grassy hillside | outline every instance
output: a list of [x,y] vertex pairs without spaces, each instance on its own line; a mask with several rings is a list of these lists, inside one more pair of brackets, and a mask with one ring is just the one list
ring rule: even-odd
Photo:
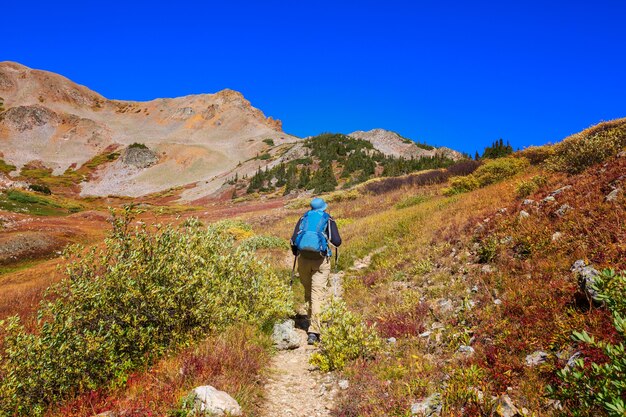
[[[345,242],[340,251],[345,303],[333,303],[314,364],[350,381],[347,389],[340,391],[332,414],[338,417],[431,415],[460,416],[522,415],[531,416],[624,416],[626,368],[623,345],[626,284],[626,196],[626,119],[598,125],[552,146],[538,147],[478,162],[468,161],[420,172],[385,177],[384,168],[398,165],[372,153],[368,144],[327,137],[320,148],[311,147],[306,161],[283,167],[291,180],[308,167],[330,170],[340,186],[355,180],[356,187],[324,193]],[[263,396],[261,385],[270,351],[267,332],[270,322],[289,314],[302,289],[289,289],[286,240],[309,198],[273,204],[253,202],[204,213],[208,217],[239,217],[207,227],[187,218],[158,217],[155,225],[119,217],[105,245],[75,253],[66,267],[67,279],[54,286],[39,310],[39,318],[27,315],[2,321],[0,345],[0,404],[5,415],[83,416],[109,410],[123,410],[125,416],[185,415],[184,398],[191,387],[208,382],[233,394],[248,415],[256,415]],[[356,181],[373,160],[375,175]],[[358,169],[341,175],[353,163]],[[253,211],[255,203],[265,210]]]

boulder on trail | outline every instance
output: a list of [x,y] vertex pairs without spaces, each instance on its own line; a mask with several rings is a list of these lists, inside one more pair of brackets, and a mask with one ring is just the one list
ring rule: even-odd
[[421,416],[430,417],[439,416],[441,412],[442,408],[441,399],[439,393],[435,393],[419,402],[413,403],[411,407],[411,415],[416,416]]
[[301,343],[301,339],[299,334],[295,328],[295,324],[294,320],[289,319],[281,323],[276,323],[273,330],[272,337],[273,342],[277,349],[282,350],[295,349],[299,347]]
[[194,389],[191,394],[194,396],[194,412],[199,412],[203,415],[207,414],[209,415],[222,416],[226,415],[239,416],[243,414],[241,408],[235,399],[225,392],[218,390],[212,386],[208,385],[206,386],[200,386]]

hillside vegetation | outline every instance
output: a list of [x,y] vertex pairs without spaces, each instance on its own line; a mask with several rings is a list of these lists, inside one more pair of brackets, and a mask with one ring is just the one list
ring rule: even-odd
[[[335,417],[424,416],[623,416],[626,411],[625,297],[626,283],[626,118],[597,125],[556,144],[510,153],[505,144],[494,143],[496,154],[476,161],[398,160],[377,154],[366,142],[328,135],[309,145],[303,159],[260,172],[251,191],[284,193],[290,181],[296,189],[308,189],[315,177],[344,238],[338,267],[343,271],[343,301],[335,300],[326,309],[322,340],[311,360],[311,365],[346,380],[331,409]],[[64,266],[67,277],[48,291],[36,316],[9,317],[2,322],[0,344],[0,415],[84,416],[112,410],[125,417],[154,415],[187,416],[186,397],[192,387],[209,383],[234,395],[248,416],[258,415],[272,349],[268,334],[273,323],[292,314],[301,300],[301,286],[290,288],[287,239],[311,199],[307,198],[231,203],[224,208],[194,213],[209,218],[238,217],[204,226],[205,219],[160,217],[156,209],[138,222],[128,213],[113,217],[113,230],[102,246],[72,250]],[[323,187],[333,176],[336,185]],[[241,190],[246,179],[236,178]],[[308,185],[296,185],[307,176]]]

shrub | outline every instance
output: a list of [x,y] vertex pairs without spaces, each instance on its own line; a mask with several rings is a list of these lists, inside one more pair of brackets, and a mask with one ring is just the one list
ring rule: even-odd
[[547,168],[553,171],[575,174],[581,172],[589,166],[599,163],[616,154],[626,146],[626,118],[614,121],[600,124],[570,137],[555,145],[554,146],[554,154],[546,160],[546,164]]
[[20,191],[16,190],[11,190],[7,192],[8,199],[18,203],[27,204],[37,204],[46,206],[59,207],[59,206],[48,199],[38,196]]
[[264,153],[262,154],[257,158],[260,160],[269,160],[271,157],[272,156],[268,153]]
[[516,192],[519,197],[522,198],[526,197],[536,192],[539,188],[547,183],[547,181],[545,177],[538,175],[527,181],[522,180],[518,184],[516,188]]
[[7,174],[17,169],[16,168],[14,165],[13,165],[6,163],[4,160],[0,159],[0,173],[4,173]]
[[531,146],[517,153],[520,156],[528,159],[531,165],[536,165],[542,163],[554,154],[554,147],[549,145],[544,146]]
[[325,372],[333,370],[341,370],[350,361],[360,358],[371,358],[382,347],[382,343],[374,328],[366,325],[359,316],[349,310],[343,301],[333,300],[322,313],[321,318],[323,335],[319,351],[311,356],[310,363]]
[[256,235],[246,239],[240,244],[240,248],[247,250],[252,251],[260,249],[289,249],[289,245],[288,241],[282,238],[276,236],[266,235]]
[[273,139],[269,138],[265,139],[263,139],[263,142],[270,146],[274,146],[275,144]]
[[467,175],[469,176],[454,177],[450,179],[450,186],[444,189],[443,193],[448,196],[471,191],[480,187],[478,180],[472,175]]
[[626,415],[626,404],[624,400],[626,393],[626,350],[624,342],[626,341],[626,276],[624,272],[618,274],[611,270],[604,270],[600,277],[596,278],[593,287],[598,293],[597,299],[603,302],[613,316],[613,324],[620,337],[620,343],[597,340],[585,331],[574,333],[573,337],[575,341],[583,343],[593,350],[600,351],[606,357],[599,361],[586,358],[577,358],[571,369],[567,367],[557,373],[562,382],[557,388],[551,387],[549,391],[554,397],[562,401],[568,410],[575,416],[588,416],[605,415],[616,417]]
[[140,143],[135,142],[128,146],[129,149],[149,149],[145,144],[141,143]]
[[0,344],[0,415],[41,415],[46,407],[80,393],[103,386],[114,386],[124,383],[130,371],[149,364],[168,350],[207,336],[208,332],[219,331],[236,322],[249,323],[267,328],[275,320],[291,313],[289,288],[264,264],[260,262],[247,250],[233,247],[233,238],[213,227],[203,228],[198,221],[192,219],[177,227],[156,225],[153,233],[145,226],[130,228],[132,218],[127,209],[126,216],[113,218],[113,229],[103,248],[76,252],[66,268],[67,278],[50,289],[40,307],[36,329],[31,333],[24,328],[18,317],[8,318],[0,327],[5,339]]
[[457,162],[446,169],[447,173],[451,176],[463,176],[468,175],[472,173],[480,166],[480,162],[468,159],[466,160],[462,160]]
[[481,187],[498,182],[513,176],[518,173],[523,171],[530,163],[524,158],[506,157],[488,161],[479,167],[473,174],[478,181]]
[[31,184],[30,186],[29,184],[29,189],[33,191],[41,193],[46,195],[50,195],[51,193],[51,191],[49,187],[44,185],[35,184]]

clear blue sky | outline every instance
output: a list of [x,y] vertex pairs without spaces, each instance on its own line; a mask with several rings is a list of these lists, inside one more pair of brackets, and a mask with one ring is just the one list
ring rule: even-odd
[[378,127],[394,130],[408,137],[471,152],[502,136],[516,147],[553,142],[600,121],[626,116],[626,1],[500,1],[496,2],[300,1],[143,2],[129,1],[69,2],[12,1],[3,3],[0,27],[0,58],[60,73],[110,98],[139,100],[218,91],[226,87],[238,90],[268,115],[281,119],[285,130],[301,137],[327,131],[346,133]]

